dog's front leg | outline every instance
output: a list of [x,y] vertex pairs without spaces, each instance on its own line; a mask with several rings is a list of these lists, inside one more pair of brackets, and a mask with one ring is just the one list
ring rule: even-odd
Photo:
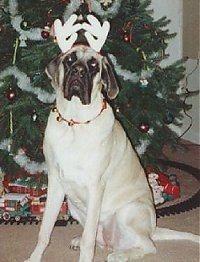
[[50,236],[52,231],[59,212],[61,206],[64,198],[64,195],[63,190],[60,184],[57,180],[55,173],[51,175],[49,175],[48,184],[48,189],[46,205],[39,234],[38,241],[37,245],[36,245],[35,249],[28,260],[24,261],[27,262],[40,262],[42,257],[42,255],[49,242]]
[[79,262],[92,262],[93,260],[95,247],[96,237],[99,219],[103,190],[100,184],[96,186],[94,186],[88,190],[88,202],[86,220],[81,240],[80,245],[80,257]]

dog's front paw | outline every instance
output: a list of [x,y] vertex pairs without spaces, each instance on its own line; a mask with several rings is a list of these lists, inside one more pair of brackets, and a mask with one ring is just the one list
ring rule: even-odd
[[128,256],[123,252],[119,251],[115,251],[117,252],[114,252],[108,255],[106,261],[107,262],[128,262],[129,260]]
[[75,251],[79,250],[80,249],[80,245],[81,237],[80,236],[73,238],[71,241],[70,248]]
[[34,260],[30,258],[24,261],[25,262],[40,262],[40,260]]
[[28,258],[28,259],[23,262],[41,262],[41,256],[40,256],[33,254]]

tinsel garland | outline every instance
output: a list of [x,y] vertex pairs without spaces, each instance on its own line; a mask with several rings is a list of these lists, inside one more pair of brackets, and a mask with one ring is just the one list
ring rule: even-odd
[[[17,154],[13,155],[13,160],[22,168],[31,174],[43,173],[42,172],[47,174],[47,167],[45,162],[40,163],[30,160],[30,158],[26,156],[26,155],[23,149],[19,148]],[[10,145],[12,144],[12,140],[10,139],[4,139],[0,144],[0,150],[3,150],[9,152]]]
[[81,4],[81,0],[73,0],[75,1],[70,1],[70,3],[68,3],[64,12],[63,17],[64,21],[65,21],[79,8]]
[[109,57],[114,67],[117,74],[118,75],[122,77],[125,81],[128,80],[129,80],[134,83],[136,83],[141,79],[147,79],[151,77],[153,73],[153,70],[143,70],[142,69],[141,74],[131,72],[131,71],[124,69],[122,69],[121,65],[118,64],[115,56],[111,54],[108,54]]
[[150,140],[142,140],[141,142],[140,140],[140,145],[136,146],[135,149],[138,155],[141,156],[145,153],[146,150],[150,143]]
[[[17,84],[19,88],[23,91],[27,91],[32,93],[36,95],[39,100],[44,103],[50,103],[54,102],[55,98],[55,94],[54,93],[52,94],[46,92],[40,88],[38,87],[33,87],[31,84],[30,78],[23,72],[21,72],[16,66],[12,66],[5,69],[5,70],[0,73],[0,80],[4,80],[2,79],[7,76],[12,75],[17,79]],[[2,86],[3,82],[4,81],[0,82],[0,87]]]
[[33,40],[40,41],[44,40],[41,35],[41,33],[43,29],[39,28],[32,28],[29,30],[23,30],[20,26],[23,20],[22,16],[18,15],[18,1],[16,0],[9,0],[9,10],[11,21],[11,23],[13,27],[19,34],[23,40],[28,39]]
[[47,174],[47,167],[45,162],[40,163],[33,161],[30,160],[30,158],[28,158],[23,150],[24,149],[19,149],[18,152],[13,158],[18,165],[31,174],[42,173],[42,172]]
[[[121,1],[123,0],[117,0],[111,5],[112,6],[106,9],[108,10],[104,10],[101,5],[100,1],[95,0],[91,0],[90,3],[92,10],[101,17],[104,18],[112,18],[117,14],[119,9],[121,5]],[[75,1],[71,1],[66,7],[66,9],[63,16],[65,22],[75,11],[77,11],[81,4],[81,1],[79,0],[73,0]]]

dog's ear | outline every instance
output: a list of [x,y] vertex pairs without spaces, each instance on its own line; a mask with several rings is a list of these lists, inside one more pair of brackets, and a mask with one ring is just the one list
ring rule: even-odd
[[117,95],[119,92],[119,88],[115,75],[111,66],[107,58],[105,57],[103,57],[102,68],[102,79],[103,87],[104,85],[103,91],[105,91],[109,99],[114,99]]
[[47,66],[45,70],[46,73],[49,78],[50,78],[52,86],[55,88],[58,87],[59,80],[58,69],[60,62],[60,56],[58,56],[52,60]]

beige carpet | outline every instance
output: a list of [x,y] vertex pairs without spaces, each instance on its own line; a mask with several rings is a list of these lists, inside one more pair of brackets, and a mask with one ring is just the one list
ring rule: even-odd
[[[33,249],[36,242],[39,229],[39,225],[0,225],[0,262],[23,262],[30,254]],[[69,247],[70,239],[80,234],[82,230],[80,225],[73,224],[66,227],[55,227],[52,235],[51,242],[44,255],[42,262],[78,262],[79,252],[70,250]],[[142,259],[137,260],[143,262],[199,262],[199,245],[186,241],[164,241],[156,243],[157,250],[157,254],[153,255],[149,255]],[[167,227],[178,230],[191,232],[199,234],[199,208],[177,215],[172,215],[168,217],[158,218],[158,225],[160,226]],[[199,151],[200,147],[196,145],[192,145],[184,141],[187,145],[189,151],[179,151],[175,154],[166,149],[168,156],[173,160],[191,165],[199,168]],[[97,247],[94,262],[101,262],[105,261],[107,252]],[[191,185],[190,189],[191,194],[193,194],[193,189]]]

